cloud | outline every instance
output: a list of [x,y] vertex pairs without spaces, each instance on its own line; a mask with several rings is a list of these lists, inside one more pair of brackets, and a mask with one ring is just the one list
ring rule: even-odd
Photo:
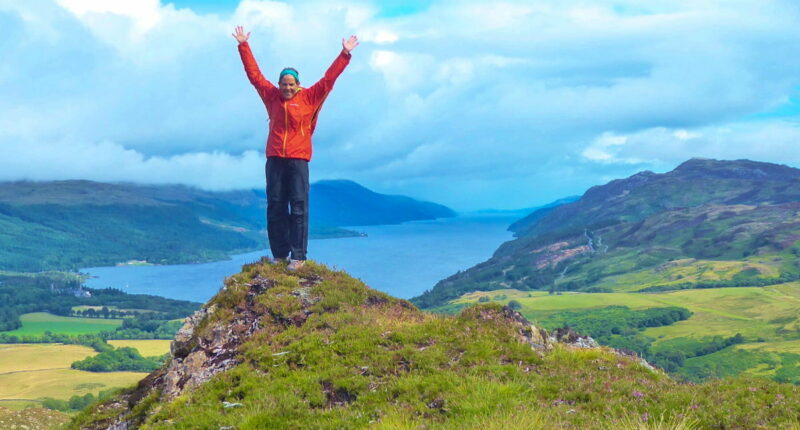
[[441,1],[400,14],[384,13],[379,1],[346,2],[242,0],[229,16],[199,13],[158,0],[64,0],[21,2],[0,0],[0,50],[0,149],[13,157],[0,157],[0,178],[50,179],[71,177],[113,181],[175,181],[215,189],[262,186],[260,157],[268,124],[263,106],[245,77],[230,32],[239,23],[252,32],[251,44],[265,75],[271,79],[284,65],[298,68],[305,86],[320,77],[338,51],[340,38],[358,33],[362,42],[323,109],[315,137],[314,179],[345,177],[377,189],[431,199],[461,208],[529,206],[585,190],[589,186],[645,168],[666,170],[689,157],[747,158],[799,164],[796,115],[769,118],[769,111],[785,108],[800,87],[800,32],[800,7],[790,0],[688,2],[677,0],[643,3],[639,1]]
[[744,158],[759,160],[769,159],[777,162],[800,166],[800,124],[793,121],[772,120],[759,122],[740,123],[718,126],[698,128],[691,130],[660,127],[643,130],[632,134],[622,135],[609,132],[604,133],[583,151],[582,155],[589,160],[613,164],[675,164],[692,157],[701,157],[721,159]]
[[[4,168],[0,173],[0,180],[55,180],[67,178],[87,178],[98,181],[117,182],[121,181],[154,184],[167,184],[184,183],[212,190],[225,190],[255,188],[264,182],[263,175],[264,161],[261,152],[252,150],[235,156],[224,152],[191,152],[169,156],[149,156],[112,142],[87,143],[80,140],[64,139],[55,142],[33,144],[26,142],[4,145]],[[39,169],[31,169],[30,164],[33,159]]]

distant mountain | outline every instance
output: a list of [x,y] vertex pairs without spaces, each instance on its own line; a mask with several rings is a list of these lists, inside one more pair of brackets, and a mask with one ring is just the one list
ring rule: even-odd
[[727,205],[744,204],[774,204],[800,200],[800,189],[796,186],[800,177],[800,170],[786,166],[747,160],[726,161],[695,158],[685,162],[670,172],[663,174],[644,171],[625,179],[615,180],[605,185],[592,187],[575,203],[559,207],[538,221],[514,230],[521,237],[578,227],[587,227],[600,224],[641,220],[649,215],[672,209],[694,207],[710,203]]
[[[412,301],[423,307],[439,306],[467,292],[502,288],[591,291],[692,288],[713,286],[762,285],[794,279],[800,272],[796,262],[800,249],[800,170],[786,166],[745,160],[727,161],[691,159],[668,173],[658,174],[647,171],[589,189],[578,201],[535,212],[513,226],[518,238],[502,245],[489,260],[440,282],[433,289]],[[726,261],[725,270],[710,270],[705,260]]]
[[[143,260],[153,263],[180,263],[206,261],[225,258],[229,253],[266,248],[265,227],[265,195],[263,190],[212,192],[179,185],[156,186],[152,185],[112,184],[78,180],[38,182],[23,181],[0,183],[0,270],[33,271],[48,269],[70,269],[98,265],[110,265],[131,260]],[[452,211],[441,206],[400,196],[387,196],[372,192],[352,182],[337,181],[331,183],[311,184],[311,238],[353,236],[359,233],[339,227],[373,224],[386,224],[452,215]]]
[[513,223],[509,226],[508,230],[514,232],[516,237],[520,235],[520,234],[528,229],[539,220],[556,208],[566,204],[574,202],[580,199],[580,196],[572,196],[563,198],[542,206],[531,209],[527,211],[528,215],[521,219]]
[[376,193],[352,181],[342,180],[323,180],[312,184],[310,192],[310,200],[311,204],[310,213],[313,221],[322,224],[340,226],[352,226],[400,223],[408,221],[452,217],[456,215],[454,211],[444,206],[434,203],[416,200],[409,197],[398,195],[388,195]]

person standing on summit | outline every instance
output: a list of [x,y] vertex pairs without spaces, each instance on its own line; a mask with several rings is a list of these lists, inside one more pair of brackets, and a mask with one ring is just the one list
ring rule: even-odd
[[250,33],[245,33],[243,26],[237,26],[232,36],[238,41],[238,48],[247,77],[258,93],[265,105],[269,119],[269,132],[266,144],[267,159],[265,168],[267,201],[267,231],[273,259],[289,260],[288,269],[295,270],[302,267],[306,259],[308,235],[309,179],[308,163],[312,154],[312,135],[315,129],[319,112],[335,81],[349,63],[352,50],[359,44],[356,35],[342,41],[342,50],[320,80],[308,88],[300,87],[299,73],[293,68],[285,68],[279,73],[278,88],[262,75],[248,43]]

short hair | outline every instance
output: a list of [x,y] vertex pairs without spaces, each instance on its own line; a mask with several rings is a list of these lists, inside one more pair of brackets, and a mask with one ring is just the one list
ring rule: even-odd
[[294,77],[297,84],[301,83],[300,82],[299,77],[299,72],[295,69],[291,67],[287,67],[282,70],[279,75],[279,83],[282,78],[282,77],[286,75],[290,75]]

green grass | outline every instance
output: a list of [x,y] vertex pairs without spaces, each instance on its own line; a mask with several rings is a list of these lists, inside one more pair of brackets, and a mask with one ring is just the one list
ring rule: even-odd
[[604,278],[592,286],[603,288],[610,288],[615,291],[630,292],[657,285],[672,285],[690,282],[709,282],[727,280],[731,280],[740,273],[747,270],[755,271],[760,277],[769,278],[777,277],[780,273],[779,266],[784,260],[780,258],[777,262],[763,257],[753,257],[745,259],[732,261],[726,261],[694,259],[690,258],[671,261],[653,268],[642,269]]
[[750,347],[746,348],[731,347],[709,355],[688,359],[683,367],[679,370],[678,374],[690,380],[698,381],[708,377],[726,377],[744,374],[769,378],[784,382],[800,385],[800,354],[795,353],[775,352]]
[[[699,385],[681,384],[631,358],[620,356],[604,349],[576,349],[560,346],[543,353],[516,339],[531,328],[512,319],[496,302],[472,307],[455,316],[426,314],[403,301],[370,289],[342,272],[332,272],[310,261],[298,274],[287,274],[281,266],[247,265],[242,273],[228,279],[227,288],[211,300],[219,309],[206,319],[195,332],[198,337],[213,338],[216,329],[227,326],[243,308],[262,316],[262,328],[239,348],[242,363],[172,401],[161,401],[156,390],[127,412],[140,429],[182,429],[234,427],[238,429],[289,428],[342,429],[418,429],[643,428],[791,428],[800,413],[800,387],[756,379],[723,380]],[[78,415],[69,428],[101,428],[114,413],[126,413],[126,403],[110,400]],[[249,286],[255,277],[274,279],[277,283],[248,302]],[[225,401],[240,403],[242,407],[224,409]],[[300,302],[303,294],[311,298],[311,303]]]
[[737,348],[752,350],[759,350],[767,352],[778,352],[800,354],[800,340],[792,340],[788,341],[763,342],[740,345]]
[[22,322],[22,327],[16,330],[4,332],[5,334],[18,336],[29,335],[40,335],[47,331],[54,333],[67,334],[73,335],[95,333],[106,331],[112,331],[123,323],[121,319],[101,319],[73,317],[64,317],[42,312],[23,314],[20,318]]
[[562,311],[595,308],[617,305],[637,309],[670,306],[684,307],[695,313],[690,319],[668,326],[649,329],[644,333],[660,340],[684,337],[699,337],[719,335],[731,336],[740,333],[751,338],[761,338],[774,341],[787,340],[795,336],[800,337],[798,321],[795,317],[796,311],[800,306],[800,283],[795,282],[767,287],[743,287],[689,290],[655,293],[582,293],[566,292],[560,295],[537,292],[530,293],[513,290],[503,290],[471,293],[454,300],[451,304],[477,304],[481,296],[493,297],[501,293],[508,298],[500,302],[505,303],[513,299],[522,304],[521,313],[534,321]]

